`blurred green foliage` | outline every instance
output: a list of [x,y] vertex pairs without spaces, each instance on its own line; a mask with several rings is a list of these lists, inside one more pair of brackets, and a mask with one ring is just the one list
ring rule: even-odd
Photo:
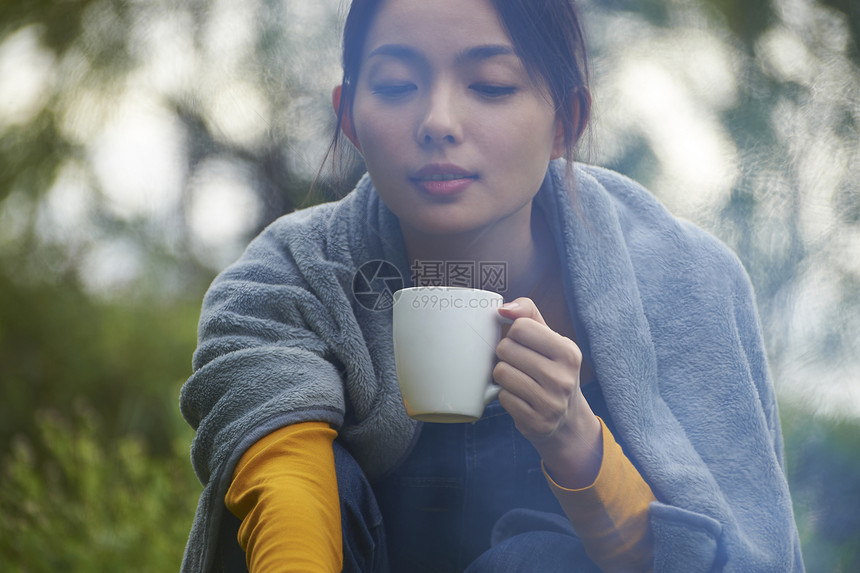
[[86,295],[70,276],[62,280],[16,282],[0,269],[0,461],[0,570],[14,572],[177,571],[200,489],[187,457],[192,432],[179,415],[177,402],[180,385],[190,372],[190,358],[195,346],[195,329],[200,300],[102,300]]
[[44,412],[36,416],[37,434],[27,437],[17,435],[0,471],[0,503],[4,515],[0,523],[0,570],[11,573],[46,573],[60,571],[72,573],[173,571],[178,569],[199,486],[186,461],[187,433],[176,433],[169,456],[154,456],[143,437],[113,435],[108,439],[96,413],[80,409],[71,417]]
[[195,324],[199,311],[199,301],[108,302],[91,299],[71,282],[18,284],[0,270],[0,369],[2,373],[3,399],[0,403],[0,453],[6,454],[9,441],[15,434],[38,435],[34,415],[41,409],[65,410],[81,396],[97,406],[108,435],[143,435],[155,453],[164,454],[171,451],[173,439],[184,426],[175,415],[179,387],[190,371],[190,358],[195,346]]
[[194,324],[199,312],[199,303],[179,303],[119,304],[93,300],[69,283],[19,285],[0,272],[0,367],[3,383],[3,399],[0,406],[0,452],[7,453],[9,440],[14,434],[38,435],[33,414],[44,408],[65,411],[78,397],[85,396],[98,407],[109,432],[114,435],[135,434],[145,436],[157,453],[167,453],[180,426],[175,415],[179,385],[189,375],[191,354],[195,348]]

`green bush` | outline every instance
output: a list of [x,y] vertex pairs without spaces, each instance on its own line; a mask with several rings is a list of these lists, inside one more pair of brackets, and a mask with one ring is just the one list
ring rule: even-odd
[[168,457],[157,457],[148,452],[142,439],[127,435],[112,440],[104,438],[95,414],[80,410],[71,420],[44,413],[38,416],[39,437],[34,442],[20,435],[13,440],[11,452],[4,461],[0,486],[0,570],[11,573],[70,572],[148,572],[178,571],[200,487],[191,470],[187,455],[189,434],[175,440],[173,453]]
[[0,253],[0,392],[0,457],[7,453],[12,435],[37,436],[32,413],[52,409],[66,414],[70,406],[83,396],[97,412],[107,434],[143,436],[155,454],[169,453],[171,440],[187,427],[177,414],[179,386],[191,372],[191,357],[196,344],[196,325],[202,298],[202,288],[190,289],[189,300],[160,299],[154,295],[103,300],[88,295],[77,281],[69,277],[24,279],[15,274],[16,265]]

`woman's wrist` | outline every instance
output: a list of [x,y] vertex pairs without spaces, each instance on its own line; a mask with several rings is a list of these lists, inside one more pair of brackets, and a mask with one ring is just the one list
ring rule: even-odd
[[603,448],[602,431],[600,421],[593,413],[580,392],[575,405],[572,409],[570,422],[552,437],[535,446],[541,456],[545,469],[554,482],[567,489],[579,489],[587,487],[595,481],[601,467]]

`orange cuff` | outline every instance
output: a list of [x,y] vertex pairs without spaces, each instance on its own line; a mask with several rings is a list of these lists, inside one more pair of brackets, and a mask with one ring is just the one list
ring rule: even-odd
[[601,418],[603,457],[600,469],[594,483],[585,488],[570,490],[556,484],[544,469],[544,475],[592,560],[605,572],[624,571],[650,571],[653,567],[653,540],[648,519],[648,508],[650,503],[656,500],[651,489],[624,453]]

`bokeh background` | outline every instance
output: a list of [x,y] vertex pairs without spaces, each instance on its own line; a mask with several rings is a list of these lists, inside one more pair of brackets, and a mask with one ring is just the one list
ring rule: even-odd
[[[270,220],[292,209],[335,196],[349,186],[324,171],[310,194],[333,124],[329,92],[339,78],[338,49],[345,4],[338,0],[0,0],[0,494],[0,570],[12,572],[177,571],[200,486],[192,473],[187,453],[192,434],[178,413],[178,391],[189,372],[200,302],[208,283]],[[648,186],[671,210],[709,230],[735,249],[750,272],[756,291],[781,408],[789,475],[807,566],[812,572],[860,572],[860,47],[860,4],[854,0],[584,0],[596,114],[581,157],[628,174]],[[345,169],[354,176],[362,170],[358,162]]]

